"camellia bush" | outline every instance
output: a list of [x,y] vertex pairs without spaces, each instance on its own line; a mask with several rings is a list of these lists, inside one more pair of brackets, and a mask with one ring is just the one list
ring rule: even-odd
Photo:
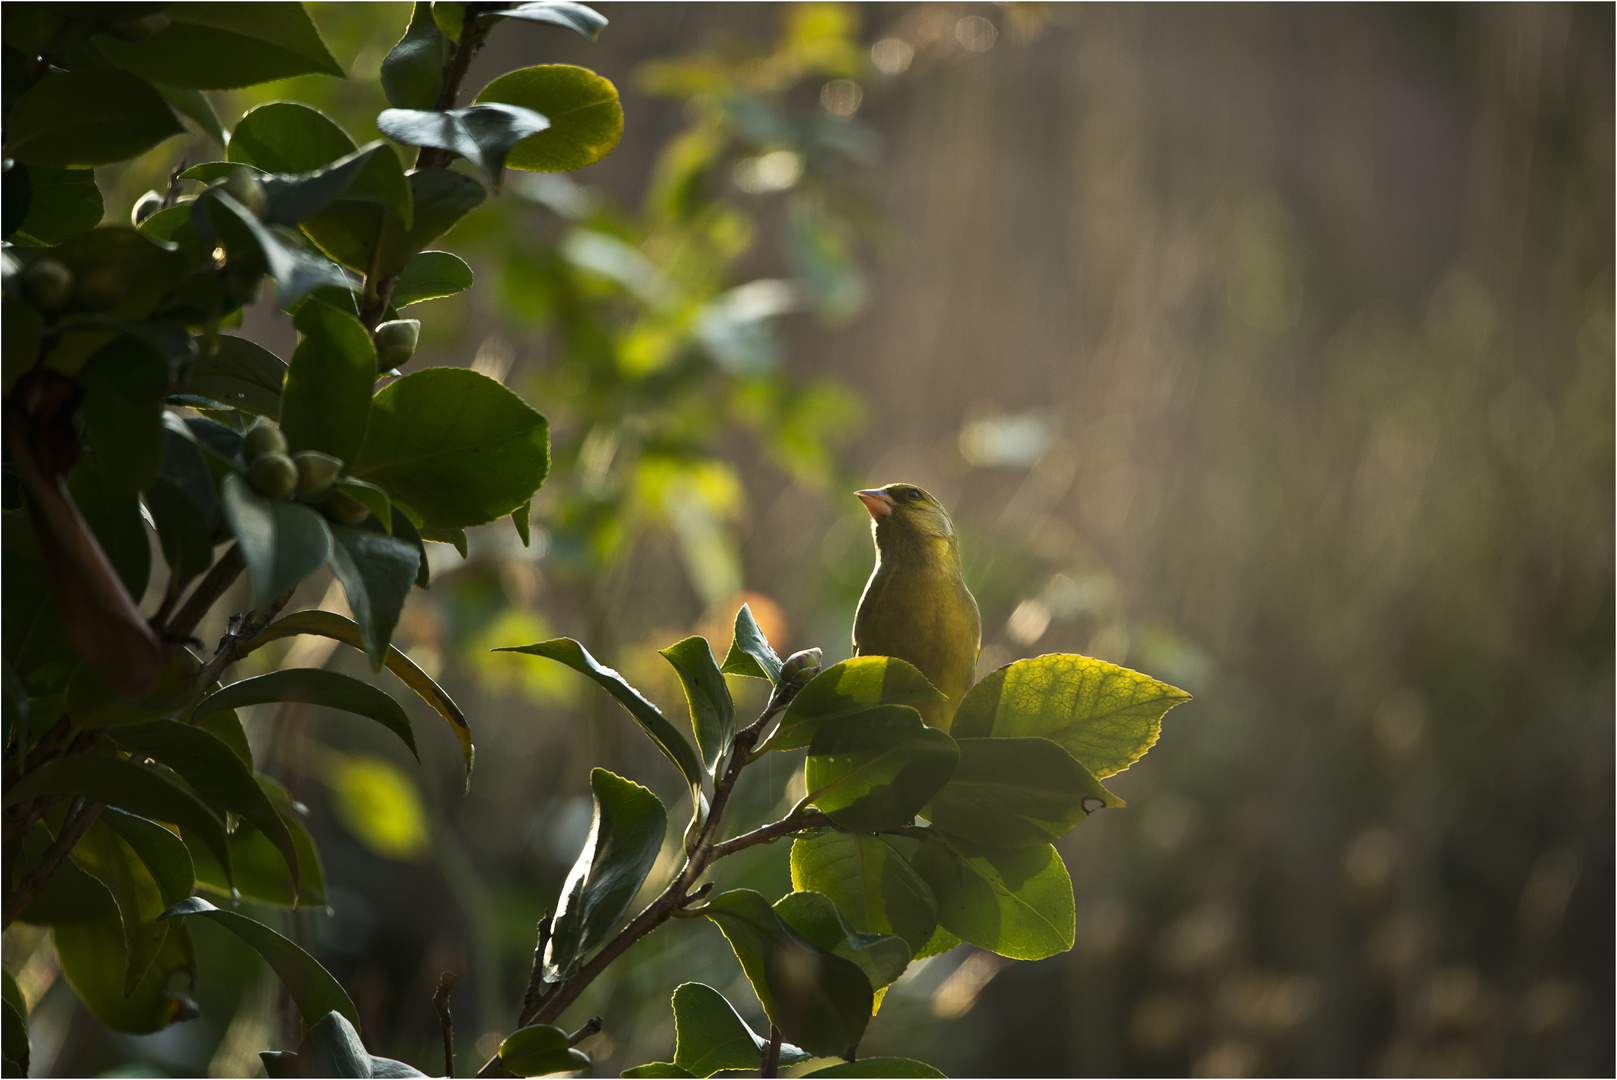
[[[146,1034],[198,1015],[188,992],[199,971],[188,921],[205,918],[239,937],[274,969],[303,1017],[299,1046],[261,1055],[270,1075],[420,1075],[409,1065],[368,1054],[349,994],[311,955],[246,910],[327,905],[322,866],[299,805],[274,778],[258,772],[237,710],[278,701],[323,705],[384,726],[416,752],[413,724],[399,702],[368,682],[316,667],[234,677],[232,667],[268,643],[306,634],[336,640],[393,672],[453,729],[472,783],[473,733],[459,706],[390,641],[411,589],[429,585],[426,541],[466,546],[465,529],[509,516],[526,542],[531,501],[550,470],[547,422],[522,397],[471,369],[410,367],[421,325],[404,310],[472,287],[468,265],[431,244],[500,190],[507,169],[565,173],[599,160],[617,144],[624,118],[612,83],[581,67],[543,64],[501,74],[461,105],[470,58],[509,19],[545,23],[594,38],[606,20],[568,0],[508,4],[421,3],[382,66],[384,140],[361,145],[325,114],[297,101],[260,104],[226,130],[204,93],[312,73],[343,74],[299,4],[33,4],[8,7],[4,27],[4,922],[49,926],[59,968],[88,1011],[114,1031]],[[510,1034],[481,1075],[539,1075],[588,1067],[585,1041],[611,1017],[560,1027],[568,1007],[639,939],[673,919],[710,919],[726,936],[770,1023],[756,1033],[716,989],[692,982],[672,990],[678,1040],[670,1061],[637,1065],[629,1076],[701,1076],[841,1057],[812,1075],[941,1075],[917,1060],[857,1057],[885,989],[914,961],[966,942],[1018,960],[1053,956],[1074,943],[1073,888],[1053,843],[1095,810],[1122,803],[1100,783],[1147,752],[1183,692],[1117,666],[1066,654],[1023,660],[993,673],[968,694],[948,732],[925,726],[913,705],[940,695],[904,661],[865,656],[821,669],[819,649],[780,659],[744,607],[722,664],[700,636],[662,650],[687,690],[692,738],[578,642],[563,638],[508,648],[569,666],[607,689],[664,753],[690,792],[691,818],[681,825],[645,786],[596,768],[593,826],[552,913],[540,922],[531,978]],[[108,225],[94,169],[140,156],[183,130],[183,120],[216,142],[220,159],[184,167],[134,205],[131,225]],[[805,798],[782,819],[737,829],[726,813],[741,773],[773,751],[805,751]],[[779,899],[721,886],[715,867],[731,854],[788,838],[793,892]],[[285,359],[236,334],[244,306],[269,295],[298,331]],[[28,1072],[28,1005],[8,971],[1,1014],[7,1074]],[[288,609],[298,584],[329,567],[354,614]],[[683,855],[648,907],[631,912],[672,827],[683,834]],[[738,720],[725,675],[767,681],[768,706],[750,723]],[[452,1062],[447,981],[435,996]],[[222,610],[243,575],[251,589],[243,611]],[[226,628],[212,647],[195,636],[209,617]]]

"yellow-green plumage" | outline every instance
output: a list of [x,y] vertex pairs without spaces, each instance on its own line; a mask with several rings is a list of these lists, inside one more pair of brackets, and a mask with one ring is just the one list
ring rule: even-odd
[[915,703],[927,723],[946,731],[963,697],[973,684],[980,643],[980,614],[974,598],[967,588],[961,572],[958,541],[949,515],[935,499],[912,484],[890,484],[883,488],[857,492],[872,516],[877,562],[857,609],[853,634],[854,655],[882,655],[900,658],[916,666],[949,700]]

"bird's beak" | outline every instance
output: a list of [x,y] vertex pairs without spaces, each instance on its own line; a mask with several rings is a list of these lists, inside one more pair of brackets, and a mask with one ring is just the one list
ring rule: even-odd
[[860,499],[873,519],[878,520],[891,515],[895,504],[893,499],[880,489],[867,489],[854,492],[856,496]]

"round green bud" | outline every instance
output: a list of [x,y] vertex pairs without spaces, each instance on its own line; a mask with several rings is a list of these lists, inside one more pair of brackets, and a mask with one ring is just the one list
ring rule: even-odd
[[361,525],[370,515],[370,509],[359,500],[340,490],[336,490],[329,495],[323,506],[329,516],[345,525],[356,526]]
[[163,195],[154,190],[145,193],[135,203],[131,213],[131,222],[137,227],[163,207]]
[[779,679],[781,685],[794,678],[804,683],[813,678],[819,671],[823,660],[823,652],[818,648],[810,648],[792,654],[783,662]]
[[251,170],[245,167],[237,167],[223,182],[224,191],[239,202],[256,217],[262,218],[267,209],[267,196],[261,182]]
[[287,443],[283,433],[273,421],[261,417],[255,421],[245,434],[243,440],[243,451],[246,458],[251,461],[266,453],[286,453]]
[[155,12],[141,17],[119,20],[108,25],[107,32],[120,40],[132,42],[146,40],[170,26],[170,17],[162,12]]
[[376,346],[378,370],[383,371],[399,367],[411,359],[418,343],[420,324],[416,319],[400,319],[382,323],[377,327],[373,337]]
[[74,275],[66,265],[53,258],[46,257],[35,260],[23,273],[23,288],[26,295],[40,310],[48,314],[61,310],[67,303],[73,291]]
[[300,496],[312,496],[321,494],[337,479],[343,464],[342,460],[318,451],[306,450],[293,455],[298,474],[297,491]]
[[281,499],[291,495],[298,485],[299,471],[291,457],[281,452],[270,452],[261,455],[252,460],[249,466],[249,479],[252,485],[260,494],[273,499]]

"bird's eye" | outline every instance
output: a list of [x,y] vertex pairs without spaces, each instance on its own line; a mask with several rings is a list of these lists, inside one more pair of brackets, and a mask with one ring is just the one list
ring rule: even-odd
[[921,501],[924,497],[923,493],[917,489],[910,489],[907,493],[908,498],[914,501]]

